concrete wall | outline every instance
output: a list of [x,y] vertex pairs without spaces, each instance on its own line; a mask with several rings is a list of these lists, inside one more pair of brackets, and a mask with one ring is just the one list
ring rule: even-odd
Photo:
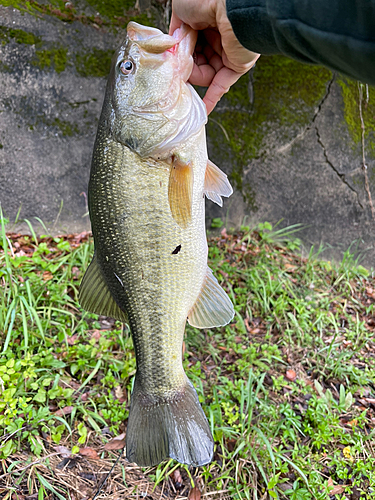
[[[250,75],[242,78],[222,100],[210,117],[207,129],[210,158],[230,175],[235,191],[222,210],[211,202],[207,203],[208,228],[212,218],[220,217],[228,228],[267,220],[274,224],[282,219],[281,225],[303,224],[304,229],[298,234],[307,245],[325,243],[337,257],[351,245],[364,255],[364,264],[372,266],[375,260],[375,221],[372,215],[369,195],[375,192],[375,89],[364,90],[362,106],[368,186],[363,167],[362,134],[358,84],[320,67],[307,66],[282,57],[261,57]],[[81,231],[89,228],[86,197],[92,150],[112,52],[123,37],[126,24],[131,19],[165,29],[168,24],[168,10],[163,2],[143,0],[135,5],[133,0],[119,1],[84,0],[76,2],[17,2],[13,0],[0,0],[0,200],[4,213],[11,220],[29,218],[39,232],[46,232],[34,217],[40,218],[50,231],[57,233]]]

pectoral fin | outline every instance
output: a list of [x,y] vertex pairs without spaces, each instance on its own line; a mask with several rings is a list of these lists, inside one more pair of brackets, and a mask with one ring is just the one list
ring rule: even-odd
[[208,160],[207,165],[205,176],[204,193],[207,198],[221,206],[223,205],[221,196],[229,197],[233,192],[232,186],[230,184],[226,174],[218,168],[215,164]]
[[122,322],[127,322],[127,316],[125,312],[121,310],[113,298],[104,279],[102,272],[97,261],[95,253],[94,256],[85,274],[80,287],[79,296],[79,301],[83,309],[96,314],[107,316],[117,319]]
[[232,303],[228,296],[212,273],[211,269],[207,268],[207,273],[205,282],[197,301],[188,315],[188,320],[189,324],[197,328],[209,328],[223,326],[230,322],[234,316],[234,308]]
[[184,228],[191,222],[192,206],[193,182],[193,169],[190,162],[185,163],[176,158],[173,162],[170,173],[168,193],[170,209],[173,217],[180,226]]

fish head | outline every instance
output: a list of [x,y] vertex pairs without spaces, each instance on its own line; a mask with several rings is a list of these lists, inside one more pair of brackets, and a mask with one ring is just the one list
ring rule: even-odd
[[193,68],[193,53],[197,37],[197,32],[184,24],[170,36],[155,28],[141,25],[135,22],[130,22],[127,27],[127,36],[125,42],[119,47],[114,56],[108,86],[110,94],[112,112],[111,127],[116,140],[128,146],[143,156],[147,154],[169,134],[173,135],[172,124],[176,129],[176,123],[186,117],[191,107],[191,96],[186,90],[186,84]]

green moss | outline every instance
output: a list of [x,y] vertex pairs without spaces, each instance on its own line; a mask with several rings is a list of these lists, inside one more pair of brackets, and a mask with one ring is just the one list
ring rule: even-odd
[[67,63],[67,49],[60,47],[61,48],[56,48],[41,50],[37,50],[35,54],[35,58],[31,61],[33,65],[38,67],[41,69],[49,68],[53,66],[56,72],[60,73],[65,70]]
[[82,9],[86,6],[83,3],[79,12],[70,3],[68,7],[65,0],[51,0],[47,3],[40,3],[35,0],[0,0],[0,5],[12,7],[35,16],[42,14],[50,15],[59,19],[64,22],[69,22],[78,21],[84,24],[96,24],[117,27],[122,27],[131,20],[138,22],[145,25],[153,25],[153,20],[149,13],[144,13],[134,16],[135,0],[111,0],[107,1],[103,0],[86,0],[85,3],[91,5],[104,19],[104,20],[94,16],[87,16]]
[[40,43],[41,39],[33,34],[32,33],[17,29],[13,29],[2,26],[0,26],[0,40],[5,42],[9,42],[12,38],[16,42],[20,44],[35,45]]
[[[231,177],[238,189],[242,190],[247,202],[255,206],[255,196],[249,186],[243,186],[243,170],[251,159],[259,158],[267,147],[266,139],[271,130],[274,137],[285,142],[292,139],[301,126],[307,125],[313,117],[317,105],[325,95],[327,84],[331,78],[331,72],[324,68],[300,63],[281,56],[262,56],[253,73],[252,91],[250,93],[249,76],[242,77],[231,89],[223,100],[222,110],[218,109],[212,113],[213,120],[209,120],[208,128],[210,137],[216,147],[225,158],[232,163],[233,167]],[[250,94],[254,99],[250,103]]]
[[351,80],[348,78],[342,77],[337,79],[342,91],[342,95],[344,103],[344,117],[351,137],[353,141],[353,147],[356,148],[361,144],[362,136],[362,132],[359,107],[359,86],[362,85],[363,98],[362,99],[362,114],[365,127],[365,134],[366,151],[371,157],[375,157],[375,88],[368,86],[368,100],[367,98],[365,85],[359,83]]
[[69,122],[65,120],[61,120],[57,118],[55,118],[50,124],[51,126],[59,128],[64,136],[68,136],[70,137],[74,135],[79,133],[79,130],[77,125]]
[[76,69],[80,76],[87,77],[91,76],[96,77],[104,77],[108,76],[110,69],[113,52],[94,48],[91,51],[84,54],[80,54],[76,56],[75,65]]
[[65,6],[66,2],[63,0],[49,0],[48,4],[43,3],[39,3],[35,0],[0,0],[0,5],[13,7],[22,12],[28,12],[29,14],[38,16],[41,14],[47,14],[52,15],[59,18],[64,21],[68,22],[72,22],[75,18],[75,9]]
[[108,18],[112,19],[118,17],[122,17],[126,16],[126,10],[134,9],[135,1],[133,0],[85,0],[90,5],[101,15]]

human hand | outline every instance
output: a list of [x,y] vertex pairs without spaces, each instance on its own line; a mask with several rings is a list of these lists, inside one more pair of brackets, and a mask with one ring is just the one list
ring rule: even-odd
[[240,77],[250,70],[260,55],[253,53],[242,46],[236,37],[226,13],[225,0],[172,0],[172,16],[169,31],[170,35],[184,23],[196,30],[200,31],[195,51],[195,63],[189,81],[194,85],[206,86],[208,88],[203,100],[206,106],[208,114],[212,111],[220,99]]

